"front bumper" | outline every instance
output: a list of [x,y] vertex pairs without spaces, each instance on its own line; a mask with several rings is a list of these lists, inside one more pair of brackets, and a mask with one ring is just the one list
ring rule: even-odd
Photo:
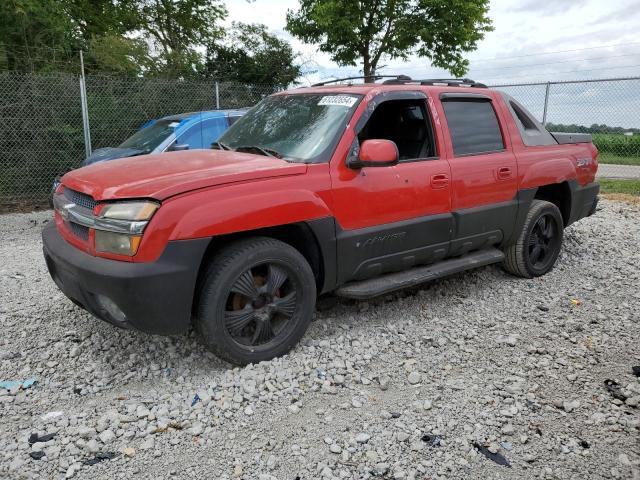
[[[135,328],[148,333],[168,335],[186,332],[190,325],[193,301],[200,264],[209,242],[208,238],[169,242],[163,253],[157,261],[150,263],[123,262],[91,256],[66,242],[57,231],[54,222],[50,222],[42,231],[44,256],[51,277],[63,293],[70,299],[100,319],[124,328]],[[106,305],[116,305],[122,315],[114,315]]]

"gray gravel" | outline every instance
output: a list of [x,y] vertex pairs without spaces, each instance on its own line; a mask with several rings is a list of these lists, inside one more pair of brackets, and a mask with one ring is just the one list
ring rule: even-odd
[[[64,298],[48,277],[41,253],[39,233],[50,212],[0,216],[0,380],[37,379],[37,384],[25,390],[0,390],[0,478],[169,478],[278,480],[348,478],[426,479],[431,478],[640,478],[640,380],[632,374],[631,366],[640,365],[639,318],[640,296],[640,207],[604,201],[596,215],[569,228],[558,266],[547,276],[533,280],[515,279],[496,267],[484,268],[376,301],[355,303],[325,300],[301,345],[284,358],[244,368],[232,368],[204,350],[192,336],[166,338],[120,330],[96,320]],[[614,379],[612,396],[603,382]]]

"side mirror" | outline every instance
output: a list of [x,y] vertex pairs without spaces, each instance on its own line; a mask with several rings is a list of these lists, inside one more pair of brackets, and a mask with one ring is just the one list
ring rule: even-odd
[[187,144],[174,144],[170,149],[170,151],[180,151],[189,150],[189,145]]
[[399,158],[399,153],[396,144],[392,141],[384,139],[373,139],[369,140],[365,140],[360,147],[359,160],[351,161],[348,166],[355,169],[366,167],[383,167],[397,165]]

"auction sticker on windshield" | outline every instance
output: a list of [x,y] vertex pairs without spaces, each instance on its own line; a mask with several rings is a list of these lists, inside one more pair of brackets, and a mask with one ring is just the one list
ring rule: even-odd
[[318,105],[343,106],[348,108],[354,105],[358,98],[354,97],[345,95],[337,95],[335,96],[323,96],[318,103]]

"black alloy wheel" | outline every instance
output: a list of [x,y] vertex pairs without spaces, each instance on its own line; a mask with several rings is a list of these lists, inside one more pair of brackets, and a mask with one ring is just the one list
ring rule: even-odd
[[563,238],[564,226],[562,214],[556,205],[547,201],[534,199],[516,239],[516,241],[504,248],[505,258],[502,266],[509,272],[515,275],[527,278],[531,278],[543,275],[551,270],[554,266],[561,250]]
[[549,262],[555,262],[555,255],[561,241],[557,234],[558,228],[555,217],[550,214],[544,214],[538,218],[529,237],[529,260],[533,268],[541,271],[547,269]]
[[312,318],[316,297],[316,280],[310,265],[299,251],[284,242],[267,237],[254,237],[235,242],[224,248],[210,261],[200,282],[196,318],[196,326],[208,348],[222,358],[237,364],[245,364],[268,360],[286,353],[302,338]]
[[279,341],[279,337],[286,333],[286,329],[298,306],[297,286],[293,277],[291,278],[286,266],[273,263],[268,263],[255,266],[244,271],[236,280],[231,287],[227,299],[224,315],[225,326],[229,335],[241,346],[262,346]]

